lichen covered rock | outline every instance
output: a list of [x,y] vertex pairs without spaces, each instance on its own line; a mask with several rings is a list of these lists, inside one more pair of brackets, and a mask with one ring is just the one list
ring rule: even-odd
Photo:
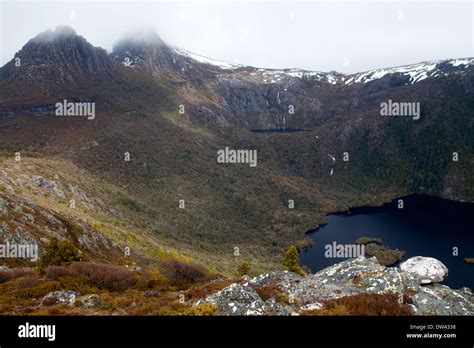
[[218,315],[263,315],[265,310],[265,305],[263,301],[252,287],[240,285],[241,284],[234,283],[218,292],[203,299],[198,301],[197,305],[210,302],[216,304],[218,307]]
[[432,284],[427,286],[422,286],[416,294],[410,298],[413,304],[417,309],[418,314],[423,315],[474,315],[474,298],[471,293],[465,290],[453,290],[446,286],[439,284]]
[[43,299],[42,304],[48,303],[52,303],[52,301],[59,303],[64,303],[70,305],[74,305],[76,300],[76,297],[80,296],[80,293],[70,290],[67,290],[63,291],[56,291],[48,293]]
[[[323,309],[326,302],[339,299],[344,297],[389,294],[396,297],[399,303],[410,306],[414,315],[474,315],[474,297],[471,290],[465,287],[457,291],[440,284],[421,285],[421,280],[426,279],[433,281],[440,279],[448,272],[439,260],[429,258],[415,259],[403,267],[387,267],[380,264],[375,257],[369,258],[362,257],[354,259],[350,259],[331,266],[316,273],[303,277],[287,271],[278,271],[259,275],[249,280],[233,284],[216,293],[199,300],[197,304],[208,302],[214,303],[217,307],[219,315],[298,315],[305,312]],[[269,298],[268,292],[261,292],[266,287],[282,290],[277,292]]]
[[448,270],[445,265],[438,260],[430,257],[425,257],[417,256],[411,258],[404,262],[400,265],[400,269],[414,279],[420,284],[426,284],[442,282],[446,278],[448,274]]

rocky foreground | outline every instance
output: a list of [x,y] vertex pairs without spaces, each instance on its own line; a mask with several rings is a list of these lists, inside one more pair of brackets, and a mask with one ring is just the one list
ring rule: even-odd
[[[18,267],[11,269],[0,265],[0,315],[94,315],[213,316],[217,315],[232,316],[262,315],[273,316],[307,315],[330,316],[357,315],[361,316],[450,315],[474,316],[474,295],[468,287],[456,290],[440,284],[448,275],[448,269],[438,260],[427,257],[412,257],[397,267],[388,267],[380,264],[375,257],[369,258],[361,257],[344,261],[312,274],[304,276],[288,271],[275,271],[254,277],[230,278],[210,273],[202,266],[176,259],[161,261],[159,269],[146,269],[135,264],[115,265],[90,261],[75,261],[66,266],[49,265],[41,272],[31,267]],[[50,255],[53,248],[49,244],[44,255]],[[38,261],[42,264],[48,259],[43,257]]]
[[[371,295],[389,294],[396,297],[399,305],[409,308],[408,314],[417,315],[474,315],[474,296],[471,290],[467,288],[455,290],[439,283],[447,276],[448,270],[439,260],[425,257],[414,257],[404,262],[398,267],[387,267],[379,264],[375,258],[362,258],[344,261],[305,277],[286,271],[278,271],[266,274],[250,279],[246,277],[239,283],[234,283],[215,293],[200,299],[196,304],[210,303],[217,306],[218,315],[291,315],[329,313],[322,311],[331,301],[348,297],[355,297],[366,294]],[[279,289],[272,293],[271,289]],[[262,288],[269,291],[262,292]]]

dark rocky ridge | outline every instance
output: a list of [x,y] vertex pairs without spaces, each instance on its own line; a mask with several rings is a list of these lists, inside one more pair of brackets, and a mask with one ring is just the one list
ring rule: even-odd
[[[110,73],[112,66],[111,62],[105,50],[101,48],[92,46],[86,39],[78,35],[71,27],[58,27],[54,30],[48,30],[38,35],[25,44],[25,45],[15,56],[15,58],[0,69],[0,78],[7,80],[19,80],[26,83],[37,84],[41,84],[46,83],[46,81],[58,83],[74,83],[75,79],[85,74],[103,76]],[[15,66],[16,58],[20,58],[20,66]]]

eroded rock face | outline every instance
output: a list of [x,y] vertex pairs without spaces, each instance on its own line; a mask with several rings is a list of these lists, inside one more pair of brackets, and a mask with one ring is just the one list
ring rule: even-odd
[[[319,309],[323,308],[326,301],[343,297],[364,294],[378,294],[391,293],[397,295],[399,302],[411,305],[414,315],[474,315],[474,297],[471,290],[465,287],[457,291],[440,284],[421,285],[418,278],[413,277],[412,273],[407,273],[404,269],[413,271],[413,267],[387,267],[379,264],[375,257],[371,258],[363,257],[344,261],[305,277],[286,271],[280,271],[263,274],[248,280],[233,284],[216,293],[201,299],[196,303],[212,302],[218,306],[219,315],[297,315],[303,311]],[[258,289],[270,286],[280,291],[264,301],[259,295]],[[427,265],[430,272],[434,265],[443,265],[438,260],[430,258],[423,258],[421,265]],[[423,277],[433,274],[425,270]],[[425,268],[416,263],[420,272]],[[444,271],[444,265],[438,269]]]
[[448,270],[445,265],[438,260],[433,258],[427,257],[416,256],[411,258],[404,262],[400,265],[400,269],[406,273],[412,278],[416,280],[420,284],[426,284],[442,282],[446,278],[448,274]]

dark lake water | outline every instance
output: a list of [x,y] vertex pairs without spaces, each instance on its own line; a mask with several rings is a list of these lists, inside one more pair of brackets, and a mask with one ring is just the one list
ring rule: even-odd
[[[474,264],[468,264],[464,262],[464,257],[474,257],[474,203],[463,203],[426,196],[411,195],[402,198],[404,202],[404,209],[397,209],[397,199],[378,208],[366,207],[352,209],[348,212],[328,215],[328,224],[307,233],[313,242],[313,247],[301,252],[300,256],[302,264],[307,266],[315,272],[345,259],[339,258],[325,258],[325,245],[335,242],[339,244],[351,244],[358,238],[365,236],[381,238],[386,245],[393,249],[398,249],[406,251],[406,255],[402,261],[414,256],[424,256],[433,257],[444,263],[449,271],[448,278],[442,283],[453,288],[460,288],[464,286],[474,289]],[[453,256],[453,247],[457,247],[459,251],[459,256]]]

